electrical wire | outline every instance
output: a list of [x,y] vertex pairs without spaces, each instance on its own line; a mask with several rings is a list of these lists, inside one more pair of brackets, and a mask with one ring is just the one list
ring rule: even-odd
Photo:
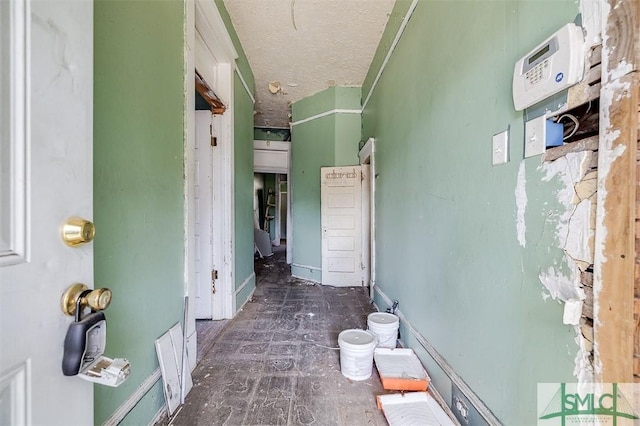
[[337,347],[331,347],[319,344],[314,341],[307,338],[308,334],[305,334],[303,337],[303,341],[306,342],[312,343],[314,345],[323,348],[333,350],[338,350],[341,348]]
[[559,116],[556,121],[557,122],[559,123],[564,117],[569,118],[574,123],[574,127],[570,134],[564,137],[563,136],[563,141],[571,137],[576,133],[579,128],[579,121],[574,115],[570,114],[562,114],[564,115]]

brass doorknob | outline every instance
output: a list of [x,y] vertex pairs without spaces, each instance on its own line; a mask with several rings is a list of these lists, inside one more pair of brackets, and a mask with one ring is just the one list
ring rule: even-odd
[[71,217],[63,224],[62,231],[62,238],[66,245],[73,247],[90,242],[95,238],[95,226],[91,221],[78,217]]
[[106,309],[110,304],[112,296],[111,290],[107,288],[102,288],[91,290],[84,284],[80,283],[76,283],[68,288],[63,295],[61,303],[62,310],[66,315],[73,316],[76,314],[76,306],[87,307],[97,311]]

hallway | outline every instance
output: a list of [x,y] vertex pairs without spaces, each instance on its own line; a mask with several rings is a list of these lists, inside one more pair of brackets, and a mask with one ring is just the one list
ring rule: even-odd
[[355,382],[344,377],[340,371],[337,337],[340,331],[350,328],[366,328],[366,316],[375,309],[369,301],[365,288],[336,288],[317,285],[291,277],[283,250],[277,250],[273,256],[256,261],[257,286],[254,296],[220,334],[212,348],[193,371],[194,388],[188,396],[185,405],[171,423],[177,425],[383,425],[387,422],[375,405],[375,395],[384,393],[375,369],[371,378],[365,381]]

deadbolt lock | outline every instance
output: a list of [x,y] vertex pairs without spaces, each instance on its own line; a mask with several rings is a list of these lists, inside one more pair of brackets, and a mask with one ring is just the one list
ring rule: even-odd
[[66,245],[73,247],[91,242],[94,238],[95,234],[95,226],[91,221],[78,217],[70,217],[64,224],[62,228],[62,238]]
[[63,312],[67,315],[79,317],[81,312],[85,307],[89,307],[94,311],[100,311],[106,309],[109,305],[111,301],[112,293],[108,288],[90,289],[84,284],[80,283],[76,283],[68,288],[63,295],[61,303]]

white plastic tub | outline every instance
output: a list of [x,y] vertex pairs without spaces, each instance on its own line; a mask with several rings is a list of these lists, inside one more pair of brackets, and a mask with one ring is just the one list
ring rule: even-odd
[[338,337],[338,342],[340,349],[340,361],[341,371],[344,376],[352,380],[359,381],[368,379],[372,375],[373,359],[373,355],[376,344],[376,340],[374,336],[367,331],[359,329],[349,329],[341,332]]
[[368,330],[378,339],[377,347],[386,348],[396,348],[398,330],[399,326],[399,318],[395,315],[390,313],[376,312],[368,315],[367,326],[368,324]]

